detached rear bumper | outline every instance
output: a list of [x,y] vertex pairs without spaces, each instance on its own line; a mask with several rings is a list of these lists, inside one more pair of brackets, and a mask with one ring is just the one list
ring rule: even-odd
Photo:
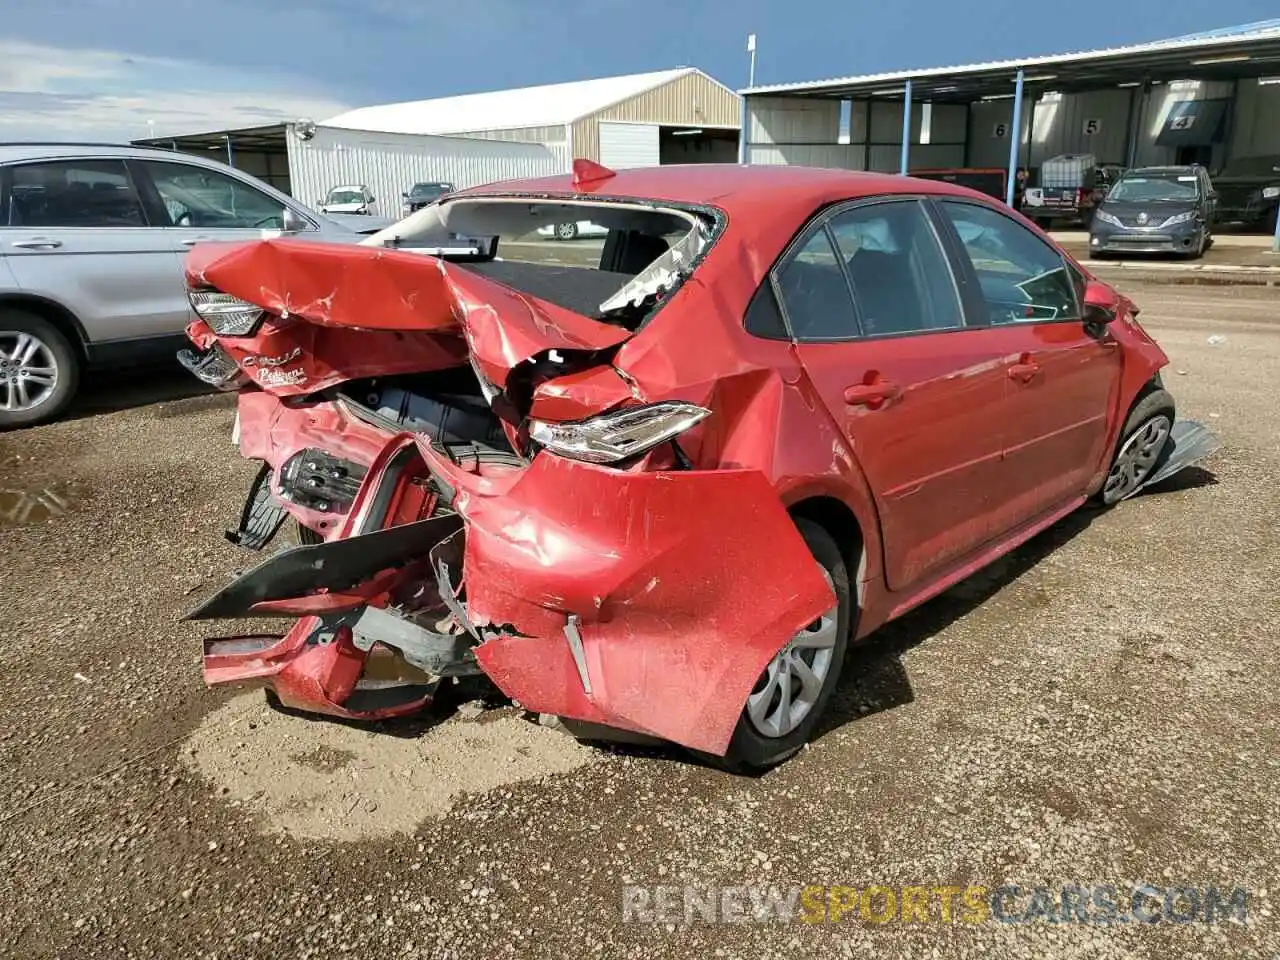
[[474,650],[479,665],[506,695],[532,710],[648,734],[711,753],[724,753],[752,685],[769,661],[793,634],[833,605],[833,593],[766,477],[746,470],[626,472],[569,461],[544,452],[509,484],[500,485],[462,470],[424,445],[420,451],[434,474],[455,489],[454,507],[464,520],[463,580],[468,624],[482,641]]
[[[466,652],[503,692],[527,709],[654,736],[711,753],[723,755],[755,679],[789,638],[833,605],[833,594],[769,481],[757,471],[627,472],[568,461],[543,451],[528,468],[490,476],[473,473],[443,457],[425,441],[400,436],[377,458],[341,532],[313,550],[341,549],[340,541],[376,528],[371,512],[386,485],[398,482],[387,466],[416,452],[419,471],[433,474],[463,525],[419,544],[407,537],[399,559],[385,553],[367,565],[385,570],[396,562],[419,578],[429,599],[451,609],[469,638]],[[308,617],[276,646],[242,655],[215,647],[205,650],[207,682],[266,682],[291,706],[341,716],[354,716],[350,700],[364,674],[367,652],[340,634],[326,644],[315,640],[316,618]],[[296,595],[295,563],[251,593],[233,583],[219,597],[239,589],[248,600],[219,607],[215,597],[202,606],[226,617],[266,612],[325,612],[385,605],[385,594],[374,594],[372,571],[352,567],[320,593],[291,604],[272,594],[272,583]],[[362,548],[345,553],[358,559],[370,553]],[[344,581],[368,575],[364,586]]]

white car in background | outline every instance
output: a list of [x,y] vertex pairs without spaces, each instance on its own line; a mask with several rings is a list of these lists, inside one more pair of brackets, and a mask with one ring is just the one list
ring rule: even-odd
[[540,237],[553,238],[559,240],[572,240],[580,238],[601,237],[607,236],[608,229],[589,221],[580,221],[563,223],[538,228],[537,233]]
[[330,189],[327,196],[316,204],[320,212],[326,214],[335,213],[339,214],[372,215],[376,200],[366,185],[340,185]]

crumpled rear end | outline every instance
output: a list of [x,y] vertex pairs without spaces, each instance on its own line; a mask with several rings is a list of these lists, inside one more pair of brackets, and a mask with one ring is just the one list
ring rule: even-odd
[[479,664],[504,693],[529,709],[654,735],[696,749],[723,755],[755,679],[787,640],[834,603],[832,591],[765,476],[750,470],[626,472],[577,463],[544,453],[505,490],[479,482],[424,446],[426,462],[459,489],[455,506],[465,521],[464,582],[468,617],[487,639],[475,650]]

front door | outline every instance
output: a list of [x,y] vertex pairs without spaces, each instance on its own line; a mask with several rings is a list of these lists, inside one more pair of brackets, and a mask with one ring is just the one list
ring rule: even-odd
[[1119,391],[1122,351],[1107,330],[1089,332],[1082,320],[1083,277],[1059,252],[1021,224],[989,205],[959,200],[938,201],[946,223],[952,224],[978,282],[993,331],[998,331],[1008,357],[1005,366],[1007,401],[1002,412],[1007,466],[1016,489],[1000,520],[1002,525],[1017,525],[1083,495],[1106,455],[1108,415]]
[[998,414],[1006,393],[1000,331],[967,327],[952,270],[924,207],[914,198],[852,205],[816,224],[778,268],[775,279],[801,362],[839,428],[844,433],[875,497],[883,535],[885,572],[890,590],[906,590],[931,578],[998,533],[993,521],[1009,487],[1002,464],[1002,427]]
[[5,216],[0,216],[0,248],[21,290],[60,303],[78,319],[92,344],[181,334],[188,319],[188,307],[179,267],[163,229],[149,222],[136,186],[123,160],[112,158],[83,158],[17,164],[4,168],[1,195],[7,197]]
[[276,234],[284,228],[284,206],[279,200],[231,175],[199,165],[177,161],[140,160],[132,163],[142,176],[145,195],[152,197],[159,214],[172,225],[166,232],[173,250],[183,258],[196,243],[214,241],[249,241]]

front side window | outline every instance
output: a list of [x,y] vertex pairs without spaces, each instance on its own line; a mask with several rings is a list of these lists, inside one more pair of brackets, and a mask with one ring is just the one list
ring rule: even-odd
[[851,285],[864,336],[871,337],[953,329],[963,326],[962,306],[946,256],[923,207],[915,200],[871,204],[855,208],[832,218],[830,226]]
[[280,202],[232,177],[194,165],[146,160],[146,167],[174,226],[197,229],[239,228],[248,229],[283,229],[283,206]]
[[141,201],[122,160],[85,159],[15,165],[10,170],[11,176],[7,215],[8,225],[15,227],[141,227],[147,225]]
[[954,227],[976,274],[991,324],[1081,319],[1074,280],[1063,256],[1022,225],[984,205],[954,201],[940,201],[939,205]]

